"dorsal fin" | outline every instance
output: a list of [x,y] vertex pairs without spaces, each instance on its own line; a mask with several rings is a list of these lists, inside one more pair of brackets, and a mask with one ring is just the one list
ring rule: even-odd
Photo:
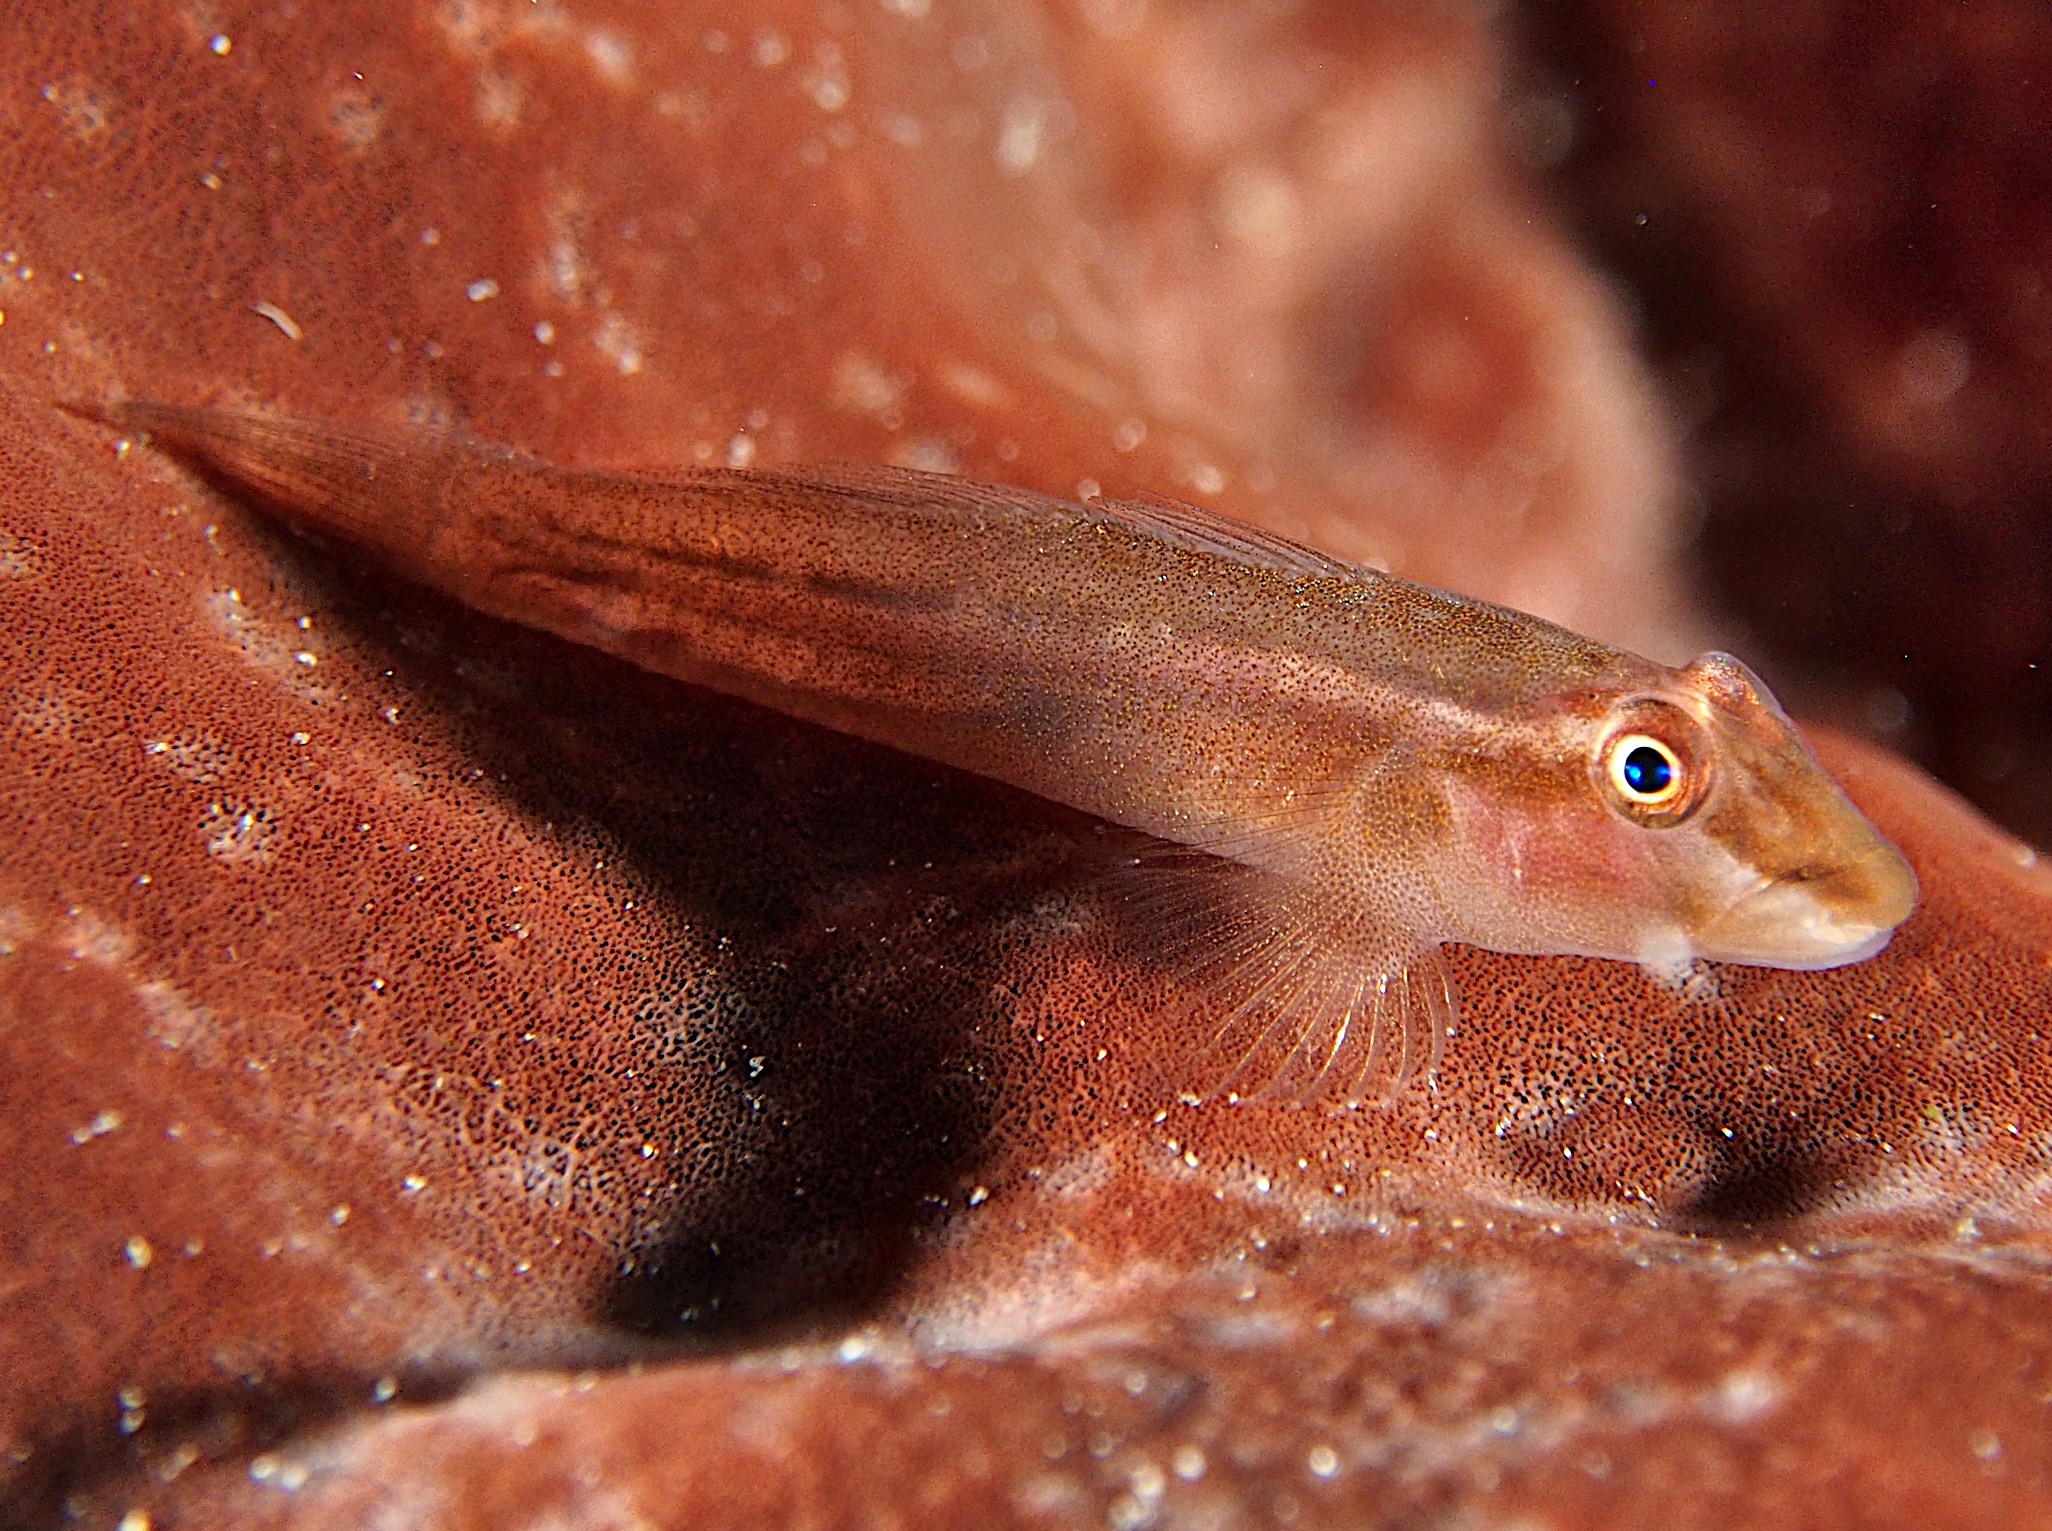
[[810,485],[823,485],[902,504],[935,503],[982,514],[1041,516],[1110,522],[1132,527],[1176,546],[1283,573],[1367,583],[1381,577],[1377,571],[1328,555],[1263,529],[1187,503],[1147,494],[1133,499],[1076,502],[1017,487],[988,484],[961,477],[881,465],[833,464],[757,471],[755,476],[765,479],[787,478]]
[[1380,577],[1376,571],[1337,558],[1252,525],[1180,501],[1149,495],[1130,500],[1101,500],[1088,503],[1084,509],[1106,511],[1113,519],[1138,527],[1176,545],[1280,572],[1368,583]]

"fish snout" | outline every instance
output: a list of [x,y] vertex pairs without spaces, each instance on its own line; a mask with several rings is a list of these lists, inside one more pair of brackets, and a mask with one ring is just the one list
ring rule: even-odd
[[1879,953],[1915,907],[1919,890],[1914,872],[1893,845],[1878,840],[1854,860],[1826,867],[1806,867],[1771,881],[1740,898],[1695,935],[1696,955],[1712,960],[1799,970],[1824,969],[1858,962]]

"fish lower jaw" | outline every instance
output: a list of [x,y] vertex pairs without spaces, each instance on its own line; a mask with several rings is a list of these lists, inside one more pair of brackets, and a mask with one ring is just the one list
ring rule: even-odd
[[1845,918],[1801,885],[1784,884],[1769,887],[1741,901],[1696,935],[1691,943],[1696,956],[1714,961],[1804,971],[1828,969],[1864,961],[1887,947],[1897,924]]

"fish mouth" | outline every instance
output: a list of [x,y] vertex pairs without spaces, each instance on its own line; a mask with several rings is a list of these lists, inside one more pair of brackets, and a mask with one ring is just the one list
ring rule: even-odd
[[1861,961],[1878,954],[1915,907],[1918,890],[1915,875],[1900,853],[1884,842],[1851,862],[1827,868],[1808,868],[1764,883],[1744,894],[1695,935],[1695,953],[1710,960],[1798,970],[1828,969]]

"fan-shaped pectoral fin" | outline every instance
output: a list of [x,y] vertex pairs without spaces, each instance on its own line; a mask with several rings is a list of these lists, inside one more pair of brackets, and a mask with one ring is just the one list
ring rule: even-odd
[[1281,878],[1198,852],[1174,849],[1126,864],[1124,904],[1146,961],[1166,975],[1190,1051],[1165,1063],[1165,1074],[1183,1099],[1273,1102],[1338,1109],[1394,1102],[1412,1083],[1432,1080],[1458,1012],[1453,980],[1437,944],[1374,929],[1324,910],[1315,896]]
[[1198,1042],[1185,1073],[1181,1093],[1200,1099],[1280,1103],[1337,1110],[1394,1103],[1413,1083],[1430,1083],[1440,1065],[1456,1011],[1451,976],[1436,946],[1421,948],[1405,958],[1363,947],[1306,940],[1254,984],[1218,980],[1204,988],[1190,1015]]

